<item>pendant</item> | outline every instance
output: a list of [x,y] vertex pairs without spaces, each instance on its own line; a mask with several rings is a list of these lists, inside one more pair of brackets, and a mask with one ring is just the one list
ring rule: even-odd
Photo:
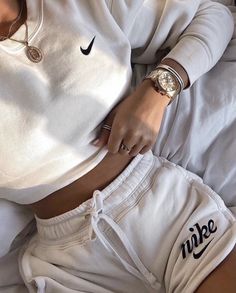
[[39,63],[42,60],[43,56],[43,55],[40,49],[36,47],[32,46],[27,46],[26,49],[26,54],[29,60],[35,63]]

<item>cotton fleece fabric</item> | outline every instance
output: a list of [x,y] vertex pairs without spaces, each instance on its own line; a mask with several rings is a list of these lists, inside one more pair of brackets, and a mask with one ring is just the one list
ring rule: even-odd
[[[36,64],[27,59],[24,46],[16,42],[9,40],[0,42],[0,79],[1,83],[0,96],[0,197],[20,204],[30,204],[71,183],[91,170],[103,159],[107,152],[107,147],[99,148],[90,144],[98,134],[103,120],[114,106],[131,92],[132,63],[151,64],[158,63],[163,52],[169,52],[167,56],[177,61],[186,69],[192,85],[200,76],[212,68],[222,55],[233,33],[233,21],[230,11],[221,4],[206,0],[185,1],[173,0],[138,0],[134,1],[116,0],[83,1],[73,0],[50,1],[46,0],[27,0],[29,36],[29,44],[41,49],[44,55],[42,62]],[[19,40],[24,40],[26,30],[24,25],[11,37]],[[92,47],[88,56],[83,53],[91,43]]]

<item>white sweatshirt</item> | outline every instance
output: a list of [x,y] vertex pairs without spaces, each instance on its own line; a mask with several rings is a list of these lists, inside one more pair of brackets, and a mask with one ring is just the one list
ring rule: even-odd
[[[227,8],[219,4],[206,0],[62,0],[27,0],[29,34],[30,44],[40,48],[44,55],[43,60],[37,64],[27,60],[24,46],[11,40],[0,41],[0,197],[19,203],[26,204],[32,203],[71,183],[95,167],[107,153],[107,147],[100,149],[90,144],[99,132],[102,121],[116,103],[129,94],[132,75],[131,63],[152,64],[158,62],[158,54],[163,50],[170,50],[168,57],[175,59],[185,68],[192,83],[203,74],[213,67],[223,53],[233,33],[233,20]],[[25,37],[25,26],[23,26],[11,37],[23,41]],[[84,55],[82,49],[87,49],[91,42],[92,46],[90,54]]]

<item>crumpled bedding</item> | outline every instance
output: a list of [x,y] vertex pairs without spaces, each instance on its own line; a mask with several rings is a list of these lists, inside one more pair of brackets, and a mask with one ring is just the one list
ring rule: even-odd
[[[191,88],[184,91],[167,109],[156,143],[153,148],[153,152],[158,156],[162,156],[175,163],[193,172],[203,178],[204,182],[219,194],[223,199],[228,207],[236,214],[236,78],[236,30],[233,38],[221,59],[213,69],[198,80]],[[30,237],[35,230],[35,223],[33,219],[33,213],[24,207],[4,200],[0,200],[0,293],[27,292],[19,275],[17,265],[17,260],[19,247]],[[147,65],[133,64],[133,78],[132,85],[135,87],[149,71],[153,69],[155,65]],[[229,6],[235,18],[236,24],[236,7]],[[218,0],[218,2],[232,3],[232,0]]]
[[[191,88],[184,91],[174,103],[168,108],[160,131],[159,136],[153,149],[155,154],[162,156],[175,163],[193,172],[203,178],[204,182],[208,185],[222,197],[228,207],[235,211],[236,203],[236,28],[234,35],[222,58],[213,69],[198,80]],[[232,12],[236,22],[236,7],[231,7]]]
[[[190,89],[186,89],[167,109],[160,129],[159,134],[153,149],[154,154],[158,156],[162,156],[196,174],[203,178],[205,184],[207,184],[223,198],[227,206],[236,214],[236,24],[234,35],[223,56],[213,69],[196,81]],[[133,80],[133,88],[140,83],[145,74],[154,69],[155,65],[148,65],[134,64],[133,69],[134,73]],[[229,6],[232,13],[236,22],[236,6]],[[231,0],[224,0],[225,3]]]

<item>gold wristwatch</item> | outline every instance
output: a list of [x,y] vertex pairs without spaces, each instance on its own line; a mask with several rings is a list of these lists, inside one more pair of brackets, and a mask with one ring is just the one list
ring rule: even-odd
[[147,75],[145,76],[143,80],[147,79],[151,79],[153,81],[155,89],[158,93],[168,96],[170,100],[169,104],[173,101],[184,88],[184,82],[180,75],[171,67],[167,65],[159,65],[151,72]]

